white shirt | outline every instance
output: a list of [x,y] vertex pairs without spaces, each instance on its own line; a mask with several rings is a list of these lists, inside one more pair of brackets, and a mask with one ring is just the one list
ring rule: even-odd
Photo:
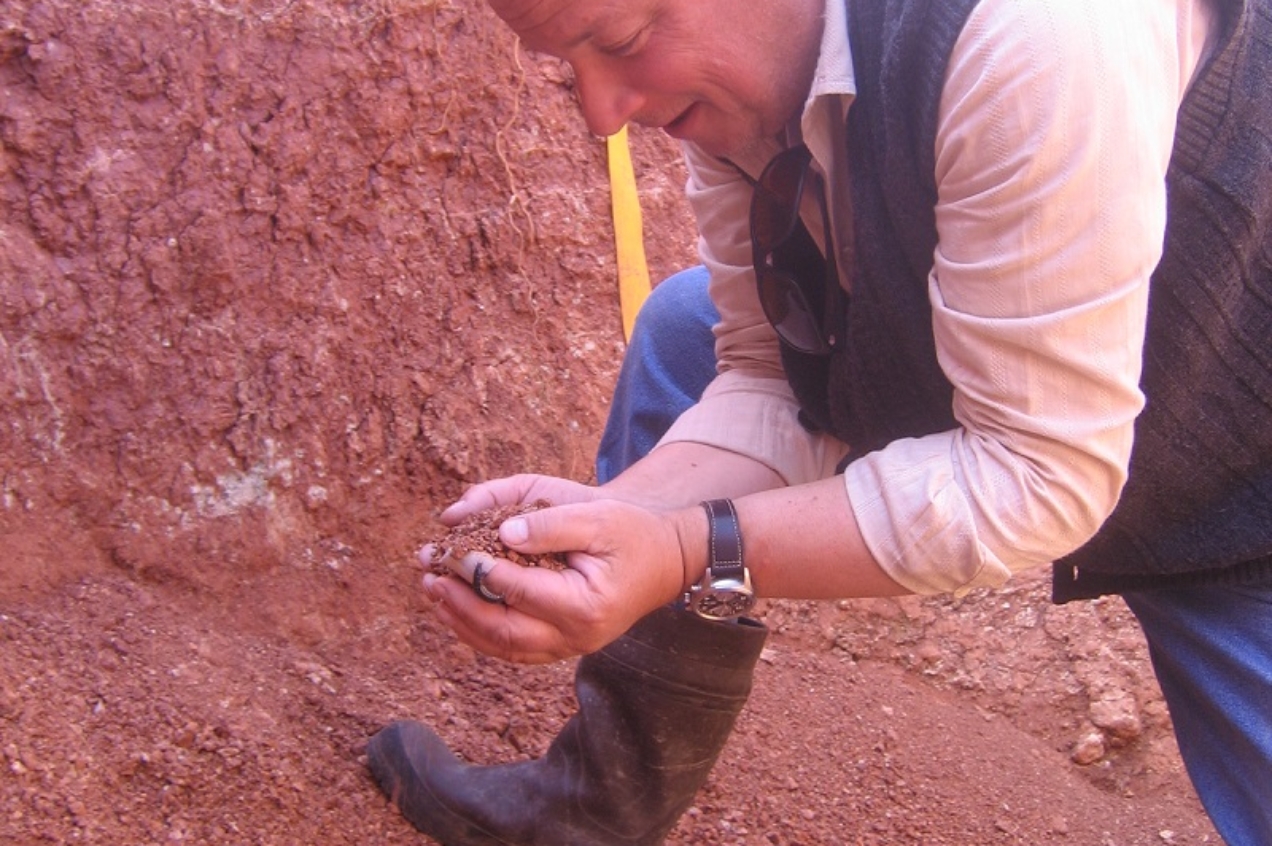
[[[1173,142],[1176,112],[1212,33],[1212,11],[1203,0],[985,0],[974,9],[952,52],[941,99],[936,139],[937,245],[928,282],[938,360],[953,388],[957,429],[893,443],[851,464],[843,478],[854,515],[872,554],[892,579],[918,594],[1000,585],[1014,572],[1050,562],[1083,545],[1110,514],[1125,482],[1135,419],[1145,402],[1139,384],[1150,274],[1161,257],[1166,211],[1165,176]],[[676,422],[661,442],[702,442],[756,458],[794,485],[830,476],[848,447],[829,436],[809,434],[796,421],[797,404],[782,372],[778,342],[758,303],[747,226],[751,187],[732,167],[686,144],[689,201],[699,223],[701,257],[711,274],[710,293],[722,317],[715,331],[719,373],[700,401]],[[842,122],[855,90],[843,0],[828,0],[820,58],[799,129],[828,181],[835,233],[849,232]],[[754,176],[782,145],[776,141],[735,162]]]

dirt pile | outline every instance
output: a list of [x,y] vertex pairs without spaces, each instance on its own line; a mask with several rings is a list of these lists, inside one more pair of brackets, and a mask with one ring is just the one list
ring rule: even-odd
[[[539,754],[571,710],[570,665],[519,669],[475,656],[437,628],[419,592],[414,548],[439,530],[432,516],[470,482],[512,472],[543,471],[586,481],[621,349],[602,144],[585,134],[560,65],[526,55],[478,0],[4,0],[0,12],[0,543],[0,843],[411,843],[419,838],[386,807],[359,760],[366,737],[389,719],[425,718],[474,760],[508,760]],[[1217,843],[1187,787],[1136,635],[1119,603],[1048,609],[1040,582],[1027,580],[1012,593],[970,599],[767,607],[773,638],[736,740],[674,843]],[[684,173],[665,139],[633,135],[652,271],[657,277],[692,261],[693,231],[680,197]]]

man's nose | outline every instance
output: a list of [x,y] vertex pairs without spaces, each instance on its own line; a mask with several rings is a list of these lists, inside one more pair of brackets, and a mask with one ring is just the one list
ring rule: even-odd
[[576,67],[576,86],[583,116],[590,132],[598,137],[607,137],[616,133],[636,115],[643,103],[643,97],[619,76],[600,68],[581,69]]

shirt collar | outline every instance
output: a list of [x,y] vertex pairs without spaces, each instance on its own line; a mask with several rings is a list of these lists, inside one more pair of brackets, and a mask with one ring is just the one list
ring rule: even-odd
[[848,32],[847,7],[845,0],[826,0],[823,18],[823,29],[818,58],[809,92],[797,122],[793,119],[787,134],[787,144],[824,134],[827,115],[842,117],[856,93],[856,81]]
[[847,95],[854,96],[857,92],[848,31],[847,9],[845,0],[826,0],[823,31],[818,60],[808,98],[805,105],[806,112],[817,99],[826,96]]

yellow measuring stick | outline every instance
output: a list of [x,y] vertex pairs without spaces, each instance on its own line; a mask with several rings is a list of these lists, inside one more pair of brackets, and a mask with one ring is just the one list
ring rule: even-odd
[[630,340],[636,315],[650,291],[650,281],[643,243],[642,217],[628,142],[627,130],[626,126],[617,133],[607,138],[607,154],[611,191],[622,321],[625,340]]

